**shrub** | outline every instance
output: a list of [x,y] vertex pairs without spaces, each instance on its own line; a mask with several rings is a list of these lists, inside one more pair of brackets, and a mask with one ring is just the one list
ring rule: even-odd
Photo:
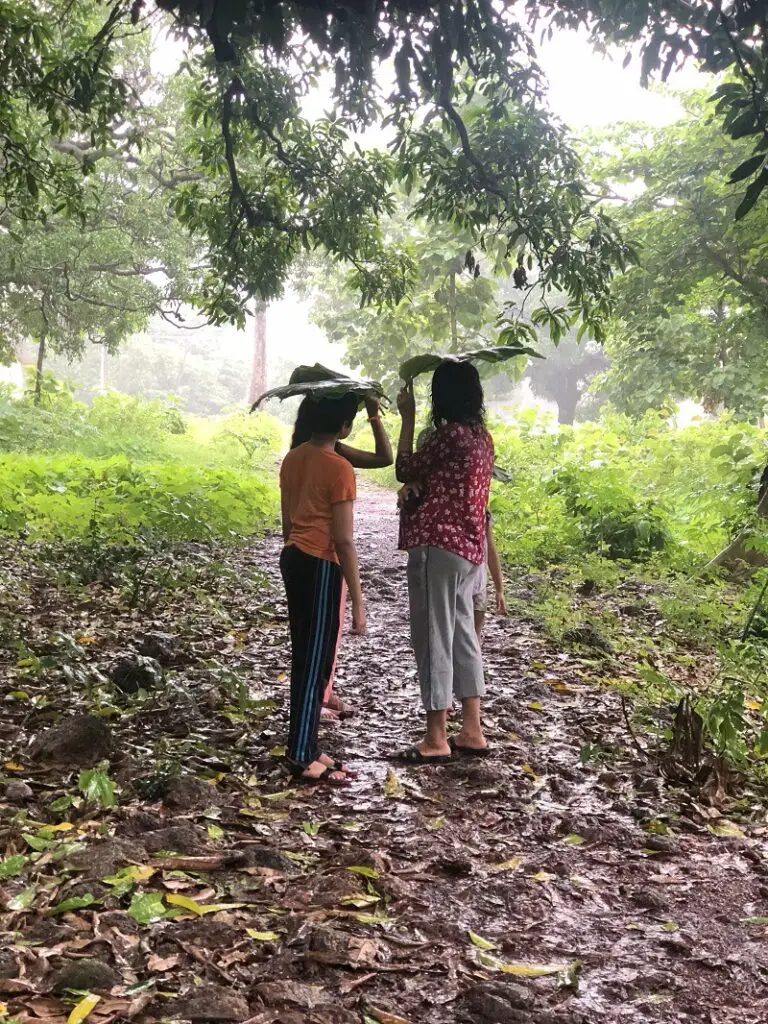
[[224,467],[193,467],[170,463],[139,463],[122,456],[100,461],[79,456],[26,456],[13,454],[0,457],[0,529],[6,534],[47,541],[74,541],[96,536],[105,544],[131,544],[139,534],[169,541],[200,541],[244,535],[261,531],[275,521],[277,508],[276,491],[271,482]]
[[753,513],[756,503],[755,481],[766,459],[764,430],[726,418],[684,428],[669,426],[658,414],[650,413],[638,422],[612,413],[598,421],[552,431],[542,419],[528,413],[512,426],[494,426],[498,463],[513,474],[511,483],[494,485],[492,501],[497,538],[508,559],[516,564],[532,565],[573,560],[591,552],[636,561],[661,558],[668,567],[686,569],[706,562]]

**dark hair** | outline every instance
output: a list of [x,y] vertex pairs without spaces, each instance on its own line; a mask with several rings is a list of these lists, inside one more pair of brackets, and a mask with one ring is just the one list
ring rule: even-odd
[[431,388],[432,394],[432,420],[435,425],[441,422],[458,423],[470,426],[484,426],[485,411],[483,390],[477,368],[468,361],[456,361],[446,359],[438,366],[433,375]]
[[314,433],[325,434],[338,434],[344,425],[353,422],[358,410],[358,399],[354,394],[349,393],[338,398],[323,398],[318,401],[307,395],[302,401],[298,411],[291,443],[291,449],[309,440]]
[[312,400],[310,396],[305,396],[298,409],[291,441],[291,449],[295,448],[304,443],[310,440],[312,433],[312,410],[316,403]]

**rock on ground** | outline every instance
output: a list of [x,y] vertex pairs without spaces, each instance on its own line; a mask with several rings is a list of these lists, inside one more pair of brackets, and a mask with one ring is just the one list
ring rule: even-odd
[[251,1014],[248,1002],[243,998],[222,987],[210,985],[202,985],[188,996],[177,999],[168,1008],[168,1017],[194,1021],[238,1022],[246,1020]]
[[5,792],[5,797],[8,802],[15,804],[23,804],[34,799],[34,792],[28,784],[20,780],[14,780],[8,783]]
[[124,839],[114,838],[91,844],[84,850],[75,853],[67,860],[67,867],[72,870],[86,872],[91,876],[101,878],[114,874],[121,868],[133,864],[139,864],[146,860],[146,849],[140,844]]
[[115,970],[107,964],[95,959],[83,959],[68,962],[58,970],[51,982],[52,991],[60,993],[68,989],[96,991],[109,991],[115,986],[121,984],[122,980]]
[[48,730],[34,737],[28,749],[28,757],[33,760],[52,762],[65,762],[79,766],[90,765],[109,756],[113,748],[113,738],[111,729],[103,720],[92,715],[84,714],[63,720]]

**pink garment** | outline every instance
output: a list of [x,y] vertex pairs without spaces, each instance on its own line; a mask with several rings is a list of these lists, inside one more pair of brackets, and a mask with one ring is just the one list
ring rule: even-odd
[[340,622],[333,662],[329,678],[323,696],[323,703],[326,704],[331,700],[333,693],[333,684],[344,627],[345,617],[345,611],[347,595],[347,586],[346,581],[342,578],[341,593]]
[[399,453],[396,462],[397,479],[403,482],[417,482],[425,485],[425,497],[413,512],[401,511],[399,547],[404,550],[422,546],[433,546],[449,551],[476,565],[483,565],[487,532],[485,518],[494,459],[493,441],[485,429],[456,423],[440,425],[414,454]]

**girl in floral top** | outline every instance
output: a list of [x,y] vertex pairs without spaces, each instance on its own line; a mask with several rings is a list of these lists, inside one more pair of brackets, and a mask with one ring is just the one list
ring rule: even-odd
[[[451,759],[452,749],[483,756],[488,750],[481,723],[480,704],[485,691],[480,647],[474,626],[473,594],[486,557],[486,511],[494,459],[493,442],[484,425],[483,391],[477,370],[471,363],[446,360],[435,371],[432,382],[432,420],[437,429],[418,452],[413,452],[415,405],[412,384],[407,385],[397,398],[402,421],[396,466],[398,481],[419,483],[421,499],[417,507],[401,512],[400,548],[408,551],[408,581],[412,643],[416,659],[422,698],[427,717],[424,739],[400,753],[397,758],[411,764],[445,763]],[[448,741],[445,722],[455,696],[462,702],[462,728],[451,745]]]

